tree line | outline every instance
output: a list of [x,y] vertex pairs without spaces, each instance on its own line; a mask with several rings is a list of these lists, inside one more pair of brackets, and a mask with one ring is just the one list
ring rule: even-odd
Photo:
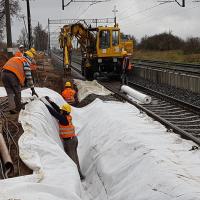
[[[48,34],[46,30],[45,29],[44,30],[42,26],[38,21],[37,27],[36,25],[33,29],[33,36],[32,41],[33,39],[33,44],[34,48],[38,51],[43,51],[47,49],[48,41]],[[21,34],[20,34],[18,39],[17,42],[18,46],[20,44],[22,44],[26,47],[28,47],[28,37],[25,29],[24,28],[21,30]]]
[[147,36],[143,37],[139,43],[136,42],[136,48],[140,50],[147,50],[162,51],[177,50],[181,50],[186,54],[196,53],[200,53],[200,37],[190,37],[185,40],[184,40],[179,37],[174,35],[170,32],[168,33],[164,32],[164,33],[157,34],[152,36]]
[[[47,34],[46,30],[42,28],[42,25],[38,22],[37,26],[33,27],[33,45],[37,50],[42,51],[47,49],[48,34]],[[5,14],[5,0],[0,0],[0,49],[2,49],[6,48],[6,45],[2,42],[5,37],[5,29],[6,25]],[[20,14],[21,10],[21,8],[19,0],[9,0],[10,5],[10,9],[11,21],[13,16],[14,17],[21,18]],[[21,44],[22,44],[26,47],[28,47],[28,37],[27,32],[25,28],[23,28],[19,37],[16,44],[12,45],[15,46]]]
[[[196,53],[200,53],[200,37],[191,37],[184,40],[179,37],[172,34],[172,32],[166,32],[158,34],[151,36],[144,36],[139,43],[134,37],[135,36],[122,34],[122,39],[128,39],[126,38],[133,39],[134,41],[135,46],[134,48],[141,50],[167,51],[172,50],[182,50],[185,54]],[[43,50],[47,49],[47,44],[48,36],[46,30],[42,28],[42,26],[39,22],[37,26],[33,28],[33,46],[38,50]],[[5,0],[0,0],[0,47],[4,47],[2,41],[5,36],[5,4]],[[11,17],[20,17],[20,13],[21,9],[20,5],[19,0],[10,0],[10,9]],[[28,38],[27,33],[25,29],[24,28],[21,32],[21,33],[17,42],[18,44],[22,44],[27,47],[28,43],[27,38]]]

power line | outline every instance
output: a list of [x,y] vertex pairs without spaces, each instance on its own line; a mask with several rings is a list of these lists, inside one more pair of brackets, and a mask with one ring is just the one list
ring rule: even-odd
[[137,12],[127,16],[120,19],[118,20],[121,21],[122,21],[135,15],[139,15],[138,14],[146,12],[155,8],[164,4],[168,3],[170,2],[162,2],[164,3],[160,3],[153,6],[147,8],[143,10],[141,10]]
[[[144,19],[148,19],[144,22],[140,23],[139,22],[135,24],[134,25],[134,26],[138,26],[137,27],[147,23],[148,21],[148,23],[153,20],[151,19],[156,16],[150,15],[152,16],[146,16],[148,17]],[[199,6],[197,7],[193,7],[187,9],[190,10],[198,8]],[[176,13],[181,13],[184,11],[182,10],[179,12],[175,11],[177,12],[172,12],[174,13],[178,14]],[[123,26],[126,25],[125,26],[129,23],[125,24],[123,24]],[[141,20],[138,20],[135,22],[139,21]],[[130,23],[129,24],[130,26]]]
[[99,3],[111,1],[112,0],[84,0],[86,1],[82,0],[71,0],[66,4],[65,5],[65,0],[62,0],[62,10],[64,10],[64,8],[68,6],[72,3],[74,2],[75,3],[92,3],[89,5],[93,5]]

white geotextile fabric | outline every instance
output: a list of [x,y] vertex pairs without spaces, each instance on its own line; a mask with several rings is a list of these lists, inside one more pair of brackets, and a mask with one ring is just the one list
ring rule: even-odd
[[112,94],[111,92],[101,85],[95,80],[91,81],[83,81],[78,79],[74,79],[74,83],[77,85],[78,91],[78,101],[80,102],[88,96],[88,95],[93,94],[100,95],[104,96]]
[[8,95],[7,94],[6,91],[4,87],[0,87],[0,97],[4,97]]
[[[10,199],[30,200],[80,200],[82,188],[76,165],[65,153],[61,142],[59,136],[58,124],[54,118],[50,114],[45,105],[39,100],[34,100],[27,105],[25,110],[20,112],[19,121],[21,121],[24,131],[23,135],[20,137],[19,142],[20,156],[25,163],[33,170],[33,174],[26,176],[4,180],[0,180],[0,200],[6,200]],[[64,103],[64,101],[60,95],[48,89],[38,88],[36,90],[40,96],[49,96],[58,104]],[[29,90],[22,92],[22,96],[26,97],[30,96]]]
[[151,103],[151,97],[136,90],[128,86],[124,85],[121,86],[121,91],[126,93],[128,96],[133,98],[139,100],[140,103],[147,104]]
[[79,131],[79,156],[83,172],[86,176],[86,180],[84,187],[86,191],[85,195],[90,199],[97,200],[103,200],[107,199],[112,200],[175,200],[195,200],[200,199],[200,155],[199,151],[189,151],[194,143],[180,138],[179,136],[173,133],[166,132],[166,130],[162,125],[141,113],[136,108],[129,104],[125,103],[113,102],[105,103],[100,100],[95,100],[93,103],[81,109],[76,109],[74,113],[74,120]]
[[[153,120],[140,112],[130,104],[117,102],[103,102],[98,99],[89,105],[83,108],[73,108],[72,115],[79,141],[78,153],[83,174],[86,175],[86,179],[83,183],[84,193],[80,184],[79,176],[75,165],[64,152],[60,141],[58,137],[58,126],[55,119],[50,115],[43,103],[37,100],[32,102],[26,106],[26,110],[20,114],[20,119],[24,128],[25,132],[20,139],[19,143],[20,149],[20,154],[25,163],[34,170],[34,174],[26,176],[0,181],[0,199],[6,200],[10,199],[31,200],[45,200],[49,199],[58,200],[74,199],[93,200],[147,200],[145,199],[154,200],[200,200],[200,156],[199,151],[189,151],[194,143],[182,139],[173,133],[168,133],[163,126]],[[57,104],[63,104],[63,98],[51,90],[41,90],[42,95],[38,89],[39,96],[50,96]]]
[[[65,102],[61,96],[57,93],[50,89],[45,87],[41,88],[39,87],[35,87],[35,90],[39,97],[49,96],[51,99],[55,99],[56,103],[60,105],[64,103]],[[32,97],[31,93],[32,93],[30,88],[29,88],[22,90],[22,94],[21,92],[22,97],[22,101],[25,101],[31,99],[33,100],[37,98],[36,97]],[[7,94],[6,91],[4,87],[0,87],[0,97],[4,97],[8,95]]]

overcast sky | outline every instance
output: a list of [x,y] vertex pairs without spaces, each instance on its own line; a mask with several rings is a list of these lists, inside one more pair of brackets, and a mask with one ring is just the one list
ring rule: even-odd
[[[38,22],[38,21],[42,24],[44,28],[47,28],[47,24],[48,18],[53,19],[80,18],[101,18],[112,17],[115,15],[112,11],[115,4],[118,11],[117,14],[117,19],[120,26],[122,32],[134,35],[138,39],[146,35],[151,35],[163,32],[167,32],[172,31],[172,33],[181,37],[185,39],[186,38],[192,36],[196,36],[200,37],[200,3],[194,3],[193,0],[186,0],[186,8],[179,7],[176,2],[159,5],[161,3],[156,0],[112,0],[108,2],[104,3],[99,3],[91,6],[87,3],[72,3],[63,11],[61,8],[61,0],[30,0],[32,25],[35,26]],[[14,19],[12,25],[12,33],[13,41],[17,40],[21,30],[24,26],[23,21],[21,20]],[[22,1],[22,14],[26,15],[26,1]],[[58,25],[51,28],[57,31],[60,29]],[[65,0],[66,4],[70,0]]]

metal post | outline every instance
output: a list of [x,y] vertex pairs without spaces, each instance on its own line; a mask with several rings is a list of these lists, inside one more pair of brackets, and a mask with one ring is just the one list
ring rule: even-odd
[[184,7],[185,7],[185,0],[182,0],[182,4],[178,2],[180,1],[176,0],[175,1],[179,6]]
[[118,10],[116,9],[116,5],[115,5],[113,10],[112,11],[114,14],[114,21],[116,27],[117,24],[117,14]]
[[7,50],[8,56],[9,58],[13,56],[12,41],[11,29],[10,16],[10,7],[9,0],[5,0],[5,6],[6,20],[6,24],[7,40]]
[[28,25],[28,35],[29,49],[31,48],[32,44],[32,37],[31,22],[30,7],[30,5],[29,0],[25,0],[27,1],[27,11]]
[[64,10],[64,0],[62,0],[62,10]]
[[98,20],[96,18],[96,28],[98,25],[98,21],[97,23]]
[[50,57],[51,55],[51,50],[50,37],[50,20],[48,17],[48,53]]
[[183,7],[185,7],[185,0],[183,0]]

